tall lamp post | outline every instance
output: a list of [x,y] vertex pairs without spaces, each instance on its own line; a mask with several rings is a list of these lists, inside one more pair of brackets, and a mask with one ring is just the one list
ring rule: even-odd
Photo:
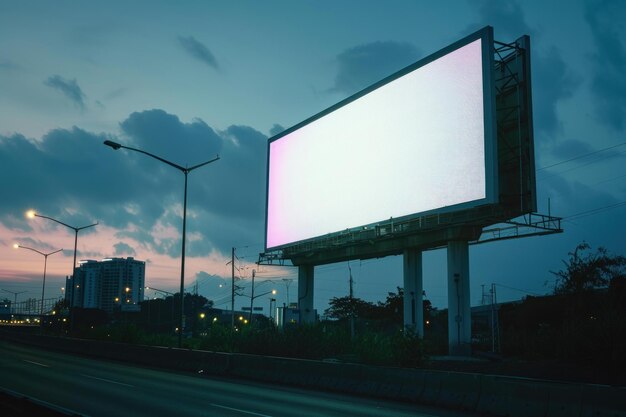
[[74,317],[72,313],[74,310],[74,296],[76,284],[76,267],[77,245],[78,232],[85,229],[98,225],[98,222],[88,225],[80,227],[76,227],[72,226],[53,218],[43,215],[39,214],[33,210],[29,210],[26,214],[28,218],[33,218],[38,217],[47,219],[62,225],[70,229],[74,230],[75,234],[74,250],[73,255],[72,280],[72,288],[70,296],[70,328],[73,328],[74,324]]
[[45,284],[46,278],[47,260],[48,256],[55,254],[63,250],[64,249],[60,249],[49,253],[44,253],[36,249],[24,246],[16,243],[14,246],[15,250],[20,248],[29,250],[37,253],[44,256],[44,264],[43,277],[42,292],[40,314],[42,317],[44,313],[44,302]]
[[184,174],[184,192],[183,215],[182,235],[181,266],[180,291],[181,303],[179,322],[178,343],[178,347],[182,348],[183,319],[184,313],[184,279],[185,257],[186,229],[187,186],[188,180],[188,175],[191,171],[216,161],[219,159],[219,155],[210,160],[191,167],[184,167],[142,150],[122,145],[118,143],[108,140],[104,141],[104,145],[108,146],[115,150],[122,148],[144,154],[158,160],[179,170]]
[[[277,293],[276,289],[259,294],[255,295],[255,278],[256,272],[253,268],[252,273],[252,282],[250,300],[250,304],[249,323],[252,324],[253,319],[254,299],[264,296],[268,294],[276,295]],[[267,280],[260,283],[256,286],[258,287],[263,284],[268,282],[272,282],[271,280]],[[271,312],[271,305],[270,307],[270,314]]]

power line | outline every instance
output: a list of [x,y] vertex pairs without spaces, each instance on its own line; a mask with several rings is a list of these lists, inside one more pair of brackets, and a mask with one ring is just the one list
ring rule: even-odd
[[603,152],[607,150],[613,149],[622,146],[626,145],[626,142],[622,142],[622,143],[591,152],[581,155],[562,161],[549,165],[539,168],[535,171],[539,171],[554,167],[563,164],[570,162],[587,157],[588,156]]
[[522,292],[530,295],[537,296],[541,296],[541,294],[540,294],[526,290],[508,286],[502,284],[494,283],[494,285],[511,290]]
[[621,202],[589,210],[574,214],[570,216],[564,217],[564,221],[571,221],[572,219],[585,217],[602,212],[608,210],[626,205],[626,201]]

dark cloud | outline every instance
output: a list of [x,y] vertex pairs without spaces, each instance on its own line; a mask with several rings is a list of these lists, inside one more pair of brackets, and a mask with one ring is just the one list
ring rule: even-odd
[[524,35],[529,35],[531,39],[531,53],[533,108],[533,119],[535,130],[540,141],[553,141],[555,134],[561,130],[562,126],[557,114],[557,106],[560,101],[571,97],[580,83],[579,77],[568,68],[557,48],[537,48],[537,40],[540,36],[540,32],[527,24],[520,4],[514,1],[510,2],[504,2],[496,0],[483,0],[471,3],[478,5],[479,22],[470,25],[463,34],[467,34],[487,25],[493,26],[495,39],[502,42],[511,42]]
[[626,116],[626,69],[626,48],[624,41],[626,34],[623,23],[626,19],[626,10],[623,1],[588,1],[585,12],[585,18],[590,27],[595,48],[595,52],[590,57],[593,70],[591,85],[596,115],[600,121],[617,130],[623,130]]
[[[182,123],[177,116],[169,114],[162,110],[155,109],[147,111],[132,113],[120,126],[124,134],[131,138],[135,145],[149,152],[167,159],[182,166],[187,165],[191,166],[213,158],[221,151],[222,139],[203,120],[197,119],[190,123]],[[153,164],[159,164],[156,160]]]
[[58,75],[53,75],[48,78],[44,83],[46,85],[60,92],[73,102],[78,108],[84,109],[85,105],[84,101],[86,97],[76,80],[77,79],[68,80]]
[[[184,175],[173,168],[142,154],[122,149],[115,151],[101,144],[104,140],[111,139],[165,158],[180,165],[194,165],[213,158],[218,152],[222,159],[191,172],[188,177],[188,255],[205,256],[214,251],[227,253],[231,246],[254,243],[261,245],[263,240],[267,136],[247,126],[231,126],[218,133],[199,119],[186,124],[164,110],[152,110],[132,114],[120,124],[124,138],[92,133],[78,128],[52,130],[36,142],[21,135],[0,136],[0,187],[13,198],[0,200],[0,220],[6,227],[28,231],[30,226],[22,214],[31,207],[46,215],[76,226],[87,225],[99,220],[102,225],[120,229],[116,237],[121,241],[110,250],[117,254],[130,254],[137,249],[124,246],[130,238],[149,250],[175,257],[180,256],[180,236],[161,238],[155,237],[153,231],[165,227],[181,230]],[[80,233],[98,233],[96,227]],[[48,222],[45,227],[56,228],[55,224]]]
[[525,21],[523,12],[521,6],[516,2],[512,1],[508,2],[504,2],[496,0],[483,0],[470,3],[478,5],[477,9],[481,18],[481,22],[471,25],[467,32],[472,32],[488,25],[494,26],[495,36],[513,40],[523,35],[531,33],[531,29]]
[[116,256],[134,256],[136,255],[136,251],[129,245],[123,242],[119,242],[114,245],[114,251],[113,255]]
[[580,83],[580,78],[569,70],[557,49],[553,47],[546,53],[537,53],[535,49],[531,58],[532,67],[533,121],[535,128],[544,138],[553,139],[555,133],[561,130],[562,126],[557,114],[557,106],[560,101],[571,97]]
[[387,41],[383,42],[376,42],[360,45],[341,52],[336,58],[338,69],[334,84],[330,91],[343,93],[350,95],[398,71],[416,61],[420,54],[417,48],[410,43],[402,42]]
[[219,69],[218,61],[208,47],[191,36],[185,37],[179,36],[178,40],[182,47],[187,52],[193,57],[215,69]]
[[270,136],[274,136],[284,131],[285,129],[284,127],[279,124],[274,124],[270,130],[269,132]]
[[594,152],[594,148],[586,142],[584,142],[577,140],[571,139],[562,141],[556,144],[552,147],[551,152],[554,156],[560,160],[565,160],[583,155]]

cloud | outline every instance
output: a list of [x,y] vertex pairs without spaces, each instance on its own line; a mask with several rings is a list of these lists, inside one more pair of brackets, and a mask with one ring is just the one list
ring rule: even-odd
[[215,69],[219,69],[219,65],[217,60],[213,54],[208,47],[191,36],[185,37],[179,36],[178,39],[179,42],[185,51],[195,58]]
[[78,108],[84,109],[85,105],[84,100],[86,97],[76,80],[77,79],[68,80],[58,75],[52,75],[43,83],[50,87],[59,91],[74,103]]
[[21,67],[17,64],[11,61],[4,59],[5,60],[0,60],[0,71],[13,71],[21,69]]
[[595,53],[590,56],[591,63],[593,70],[591,84],[596,116],[601,121],[616,130],[622,131],[624,127],[624,121],[626,117],[626,70],[626,47],[623,41],[626,37],[623,23],[626,19],[626,10],[622,1],[612,1],[591,1],[586,4],[585,19],[591,30]]
[[529,35],[531,39],[531,52],[533,106],[533,120],[534,126],[540,140],[553,141],[556,133],[561,132],[562,126],[557,113],[557,108],[560,101],[570,98],[580,84],[580,78],[568,68],[559,51],[555,46],[543,52],[534,46],[536,39],[542,35],[540,31],[528,25],[521,7],[516,1],[504,2],[496,0],[484,0],[478,2],[479,22],[472,24],[466,29],[465,34],[474,31],[486,25],[493,25],[495,33],[495,39],[504,42],[511,42],[524,35]]
[[593,147],[589,143],[573,139],[569,139],[560,142],[556,144],[551,148],[551,152],[556,158],[560,160],[564,160],[577,157],[594,152]]
[[[263,242],[265,191],[265,173],[267,136],[248,126],[233,125],[222,131],[216,131],[199,119],[184,123],[177,116],[156,109],[133,113],[120,123],[121,135],[97,134],[78,128],[53,130],[36,140],[27,138],[22,135],[0,136],[0,175],[3,192],[13,197],[0,200],[0,222],[6,227],[24,234],[32,230],[32,225],[22,215],[28,209],[33,208],[46,215],[78,227],[100,221],[100,228],[109,227],[118,231],[104,255],[150,251],[175,257],[180,256],[180,238],[184,177],[182,172],[142,154],[122,149],[115,151],[103,145],[103,141],[109,139],[155,154],[182,166],[191,166],[212,159],[219,153],[222,159],[191,172],[188,177],[188,205],[187,210],[188,256],[206,256],[213,253],[228,253],[232,246],[254,244],[260,247]],[[99,233],[93,227],[80,234]],[[45,224],[50,230],[57,225]]]
[[55,248],[54,246],[40,240],[25,236],[16,236],[13,240],[15,241],[11,244],[16,243],[22,246],[26,246],[46,253],[53,252],[57,250],[63,248]]
[[118,243],[114,245],[114,250],[113,255],[116,256],[136,256],[136,251],[129,245],[123,242],[118,242]]
[[338,69],[333,86],[329,91],[343,93],[350,95],[398,71],[416,61],[420,54],[417,48],[410,43],[390,41],[380,41],[352,47],[340,53],[336,58]]
[[533,77],[532,81],[533,101],[533,122],[535,127],[539,132],[544,134],[544,138],[553,139],[555,133],[561,130],[562,126],[557,114],[557,107],[559,102],[571,97],[580,84],[580,78],[569,70],[557,49],[553,47],[546,53],[536,53],[531,57]]
[[278,124],[274,124],[270,130],[269,132],[270,136],[274,136],[284,131],[285,129],[282,125]]
[[486,25],[494,25],[494,29],[498,31],[496,36],[503,36],[507,38],[516,38],[525,34],[530,34],[531,29],[524,19],[524,15],[522,9],[518,3],[514,1],[508,2],[504,2],[496,0],[483,0],[478,2],[478,12],[481,18],[481,22],[471,26],[470,30],[474,31]]

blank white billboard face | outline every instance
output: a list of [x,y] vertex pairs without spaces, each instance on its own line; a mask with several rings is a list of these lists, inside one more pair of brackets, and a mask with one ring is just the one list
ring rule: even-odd
[[356,227],[396,218],[453,207],[483,204],[491,199],[490,161],[486,161],[486,146],[485,103],[483,63],[483,38],[479,38],[386,84],[311,122],[271,141],[269,147],[266,248],[270,249]]

